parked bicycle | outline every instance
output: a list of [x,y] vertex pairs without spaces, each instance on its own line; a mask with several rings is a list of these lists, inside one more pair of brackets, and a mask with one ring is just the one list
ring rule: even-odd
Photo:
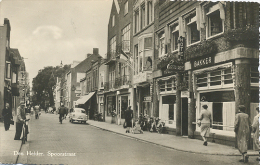
[[26,119],[24,125],[23,123],[22,133],[23,131],[22,144],[25,144],[25,141],[27,141],[28,127],[28,123],[26,122],[30,120],[31,119]]

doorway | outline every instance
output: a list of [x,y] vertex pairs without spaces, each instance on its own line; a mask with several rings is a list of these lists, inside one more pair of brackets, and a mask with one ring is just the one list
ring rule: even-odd
[[182,129],[182,136],[188,136],[188,98],[183,98],[181,99],[182,115],[182,125],[181,123]]

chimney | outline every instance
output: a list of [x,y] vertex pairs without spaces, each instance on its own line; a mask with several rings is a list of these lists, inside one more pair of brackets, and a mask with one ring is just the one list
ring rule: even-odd
[[99,48],[93,48],[93,53],[94,55],[98,55],[99,53]]
[[93,54],[88,53],[86,56],[86,58],[87,58]]

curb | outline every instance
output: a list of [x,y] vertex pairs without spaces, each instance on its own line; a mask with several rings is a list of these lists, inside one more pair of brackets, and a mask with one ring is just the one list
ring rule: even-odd
[[[211,155],[226,156],[242,156],[239,154],[226,154],[216,153],[212,153],[198,152],[200,151],[196,152],[188,150],[180,149],[173,147],[168,146],[160,144],[146,140],[135,137],[129,136],[125,134],[116,132],[114,131],[99,127],[100,126],[91,125],[93,124],[88,123],[90,126],[95,127],[104,131],[112,132],[119,135],[131,138],[132,139],[138,140],[139,141],[148,143],[159,146],[178,151],[192,153],[198,154]],[[257,154],[255,155],[249,155],[252,156],[258,156]]]

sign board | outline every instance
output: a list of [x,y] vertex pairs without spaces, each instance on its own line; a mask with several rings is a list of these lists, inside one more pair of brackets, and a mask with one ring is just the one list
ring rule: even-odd
[[213,56],[209,56],[207,57],[200,58],[198,59],[192,60],[192,66],[191,64],[192,69],[196,69],[204,67],[213,65],[214,63],[214,58]]
[[180,36],[178,39],[179,47],[179,58],[183,60],[184,58],[184,45],[185,41],[184,43],[184,37]]
[[152,101],[151,96],[146,96],[145,98],[144,96],[144,101],[151,101],[151,99]]
[[189,98],[189,92],[187,91],[181,91],[181,98]]

